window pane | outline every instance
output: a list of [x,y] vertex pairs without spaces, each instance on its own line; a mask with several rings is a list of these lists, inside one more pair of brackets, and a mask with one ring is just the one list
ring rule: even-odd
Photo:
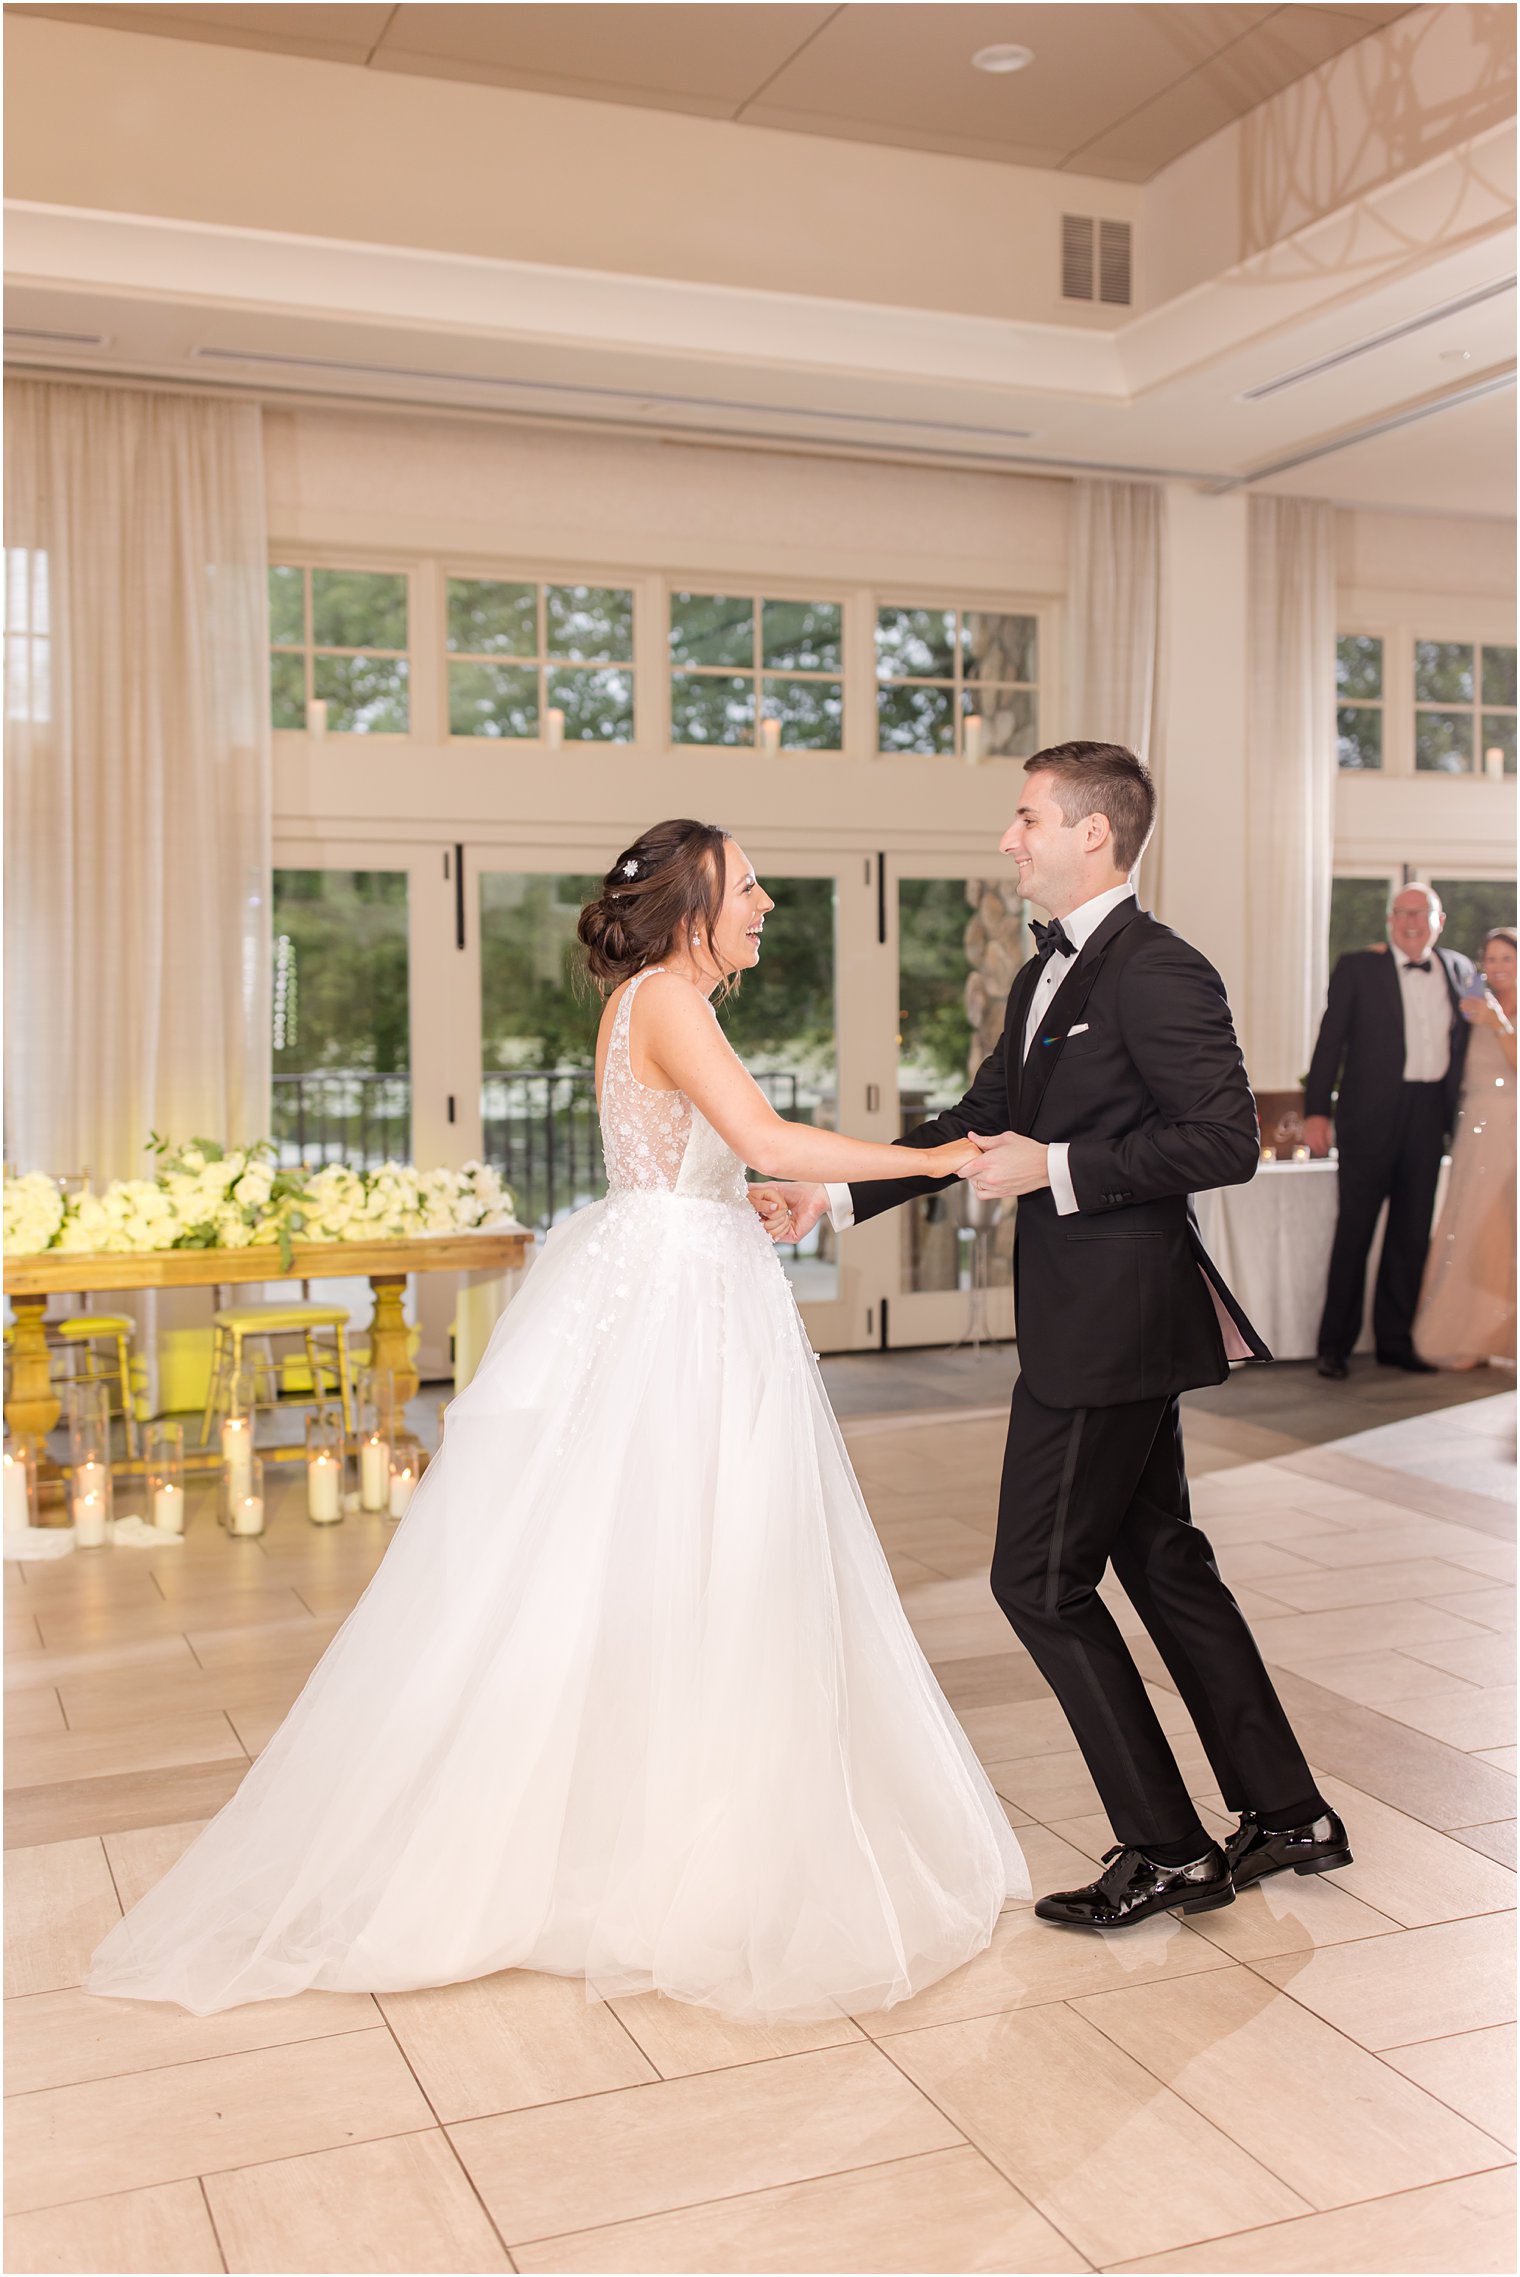
[[583,965],[576,932],[580,908],[599,891],[599,879],[571,874],[485,873],[480,878],[480,919],[483,1154],[512,1187],[521,1221],[542,1230],[603,1193],[605,1185],[595,1095],[594,1058],[599,1005],[577,981]]
[[754,742],[754,682],[750,678],[675,674],[671,683],[671,734],[674,743],[718,745],[746,745]]
[[363,1167],[410,1156],[408,881],[404,871],[276,870],[273,876],[273,1132],[283,1164],[339,1159]]
[[407,649],[407,581],[403,574],[376,573],[317,569],[312,572],[313,640],[318,647]]
[[537,587],[532,584],[449,578],[447,591],[448,649],[471,654],[534,657],[538,654]]
[[987,754],[997,756],[1030,757],[1037,747],[1036,718],[1036,698],[1033,691],[979,687],[963,689],[963,708],[969,712],[979,713],[987,722]]
[[633,592],[577,586],[546,587],[546,644],[549,657],[588,662],[631,661],[633,650]]
[[953,677],[957,644],[956,611],[890,608],[878,610],[876,641],[878,679]]
[[314,692],[329,704],[328,727],[333,732],[407,734],[409,725],[406,659],[315,656],[314,661]]
[[1474,648],[1469,644],[1417,641],[1415,645],[1415,693],[1417,702],[1472,702]]
[[1373,636],[1351,635],[1337,640],[1336,681],[1338,693],[1345,698],[1378,698],[1382,696],[1383,641]]
[[1482,699],[1485,704],[1514,707],[1516,703],[1516,646],[1490,646],[1485,644],[1482,649]]
[[[761,882],[777,905],[767,920],[759,964],[721,1008],[719,1016],[728,1036],[778,1112],[786,1119],[837,1129],[838,1095],[836,1028],[835,879],[776,876],[766,870]],[[801,1245],[784,1245],[778,1253],[799,1301],[830,1301],[838,1297],[837,1239],[826,1221]]]
[[673,661],[693,665],[740,665],[751,668],[754,661],[754,606],[751,599],[677,592],[671,596],[670,649]]
[[769,668],[786,671],[839,671],[842,667],[842,610],[838,604],[767,600],[762,605],[761,662]]
[[565,712],[564,732],[567,739],[631,743],[634,735],[632,674],[616,670],[576,670],[559,667],[548,672],[548,704]]
[[838,750],[841,746],[842,684],[836,681],[814,681],[768,678],[763,682],[765,709],[782,721],[782,741],[785,748]]
[[999,615],[967,611],[964,618],[965,649],[964,668],[965,677],[993,681],[1033,683],[1036,679],[1038,620],[1030,616]]
[[1437,771],[1450,773],[1471,771],[1473,760],[1473,720],[1471,714],[1421,711],[1416,713],[1416,768],[1421,771]]
[[305,660],[301,655],[275,653],[270,660],[271,694],[271,725],[276,730],[303,730],[306,725]]
[[[970,1075],[1000,1034],[1008,990],[1031,945],[1016,884],[975,879],[902,879],[898,888],[899,982],[898,1108],[904,1134],[964,1094]],[[902,1212],[905,1286],[912,1291],[971,1289],[974,1236],[965,1222],[968,1190],[958,1187],[917,1200]],[[1008,1284],[1014,1212],[1006,1207],[992,1235],[990,1283]]]
[[1516,884],[1511,880],[1437,880],[1432,881],[1447,914],[1441,937],[1442,945],[1478,960],[1486,933],[1499,926],[1515,927],[1517,911]]
[[884,752],[950,753],[954,747],[954,693],[950,687],[907,686],[885,686],[878,688],[878,748]]
[[1497,748],[1504,752],[1503,773],[1510,776],[1516,774],[1516,715],[1512,712],[1507,714],[1485,714],[1482,723],[1482,739],[1485,758],[1490,749]]
[[1340,769],[1376,770],[1382,767],[1382,712],[1378,709],[1342,706],[1337,712],[1337,756]]
[[270,625],[270,640],[276,646],[301,647],[306,638],[305,619],[304,572],[300,567],[271,566],[268,573]]
[[452,735],[534,738],[539,734],[539,677],[536,665],[497,666],[454,662],[449,665],[449,728]]
[[1386,933],[1389,880],[1337,877],[1332,880],[1329,957],[1332,969],[1342,955],[1364,949],[1386,940]]

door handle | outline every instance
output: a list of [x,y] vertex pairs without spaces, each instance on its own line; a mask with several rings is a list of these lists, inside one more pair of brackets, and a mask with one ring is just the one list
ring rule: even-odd
[[880,1111],[880,1087],[876,1084],[867,1084],[866,1089],[866,1112],[874,1114]]

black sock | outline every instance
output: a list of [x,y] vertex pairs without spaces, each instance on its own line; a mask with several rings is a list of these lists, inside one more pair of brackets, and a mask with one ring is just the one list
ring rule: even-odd
[[1253,1813],[1262,1831],[1272,1834],[1279,1834],[1298,1830],[1327,1815],[1328,1807],[1321,1797],[1314,1793],[1309,1798],[1292,1803],[1284,1807]]
[[1210,1848],[1210,1839],[1200,1823],[1194,1836],[1170,1843],[1147,1842],[1141,1846],[1146,1857],[1159,1866],[1175,1868],[1191,1864],[1202,1858]]

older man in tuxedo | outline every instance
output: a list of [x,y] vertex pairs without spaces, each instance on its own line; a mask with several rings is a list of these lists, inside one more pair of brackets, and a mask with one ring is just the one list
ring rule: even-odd
[[1441,1160],[1455,1117],[1468,1029],[1460,1014],[1461,993],[1474,977],[1469,959],[1438,947],[1445,912],[1433,886],[1413,883],[1397,892],[1390,903],[1387,946],[1351,952],[1337,961],[1306,1085],[1306,1137],[1316,1156],[1329,1153],[1333,1129],[1339,1156],[1338,1218],[1318,1339],[1318,1372],[1334,1380],[1344,1379],[1362,1327],[1368,1257],[1383,1203],[1389,1211],[1372,1307],[1377,1362],[1413,1373],[1434,1372],[1415,1352],[1412,1329],[1428,1247]]

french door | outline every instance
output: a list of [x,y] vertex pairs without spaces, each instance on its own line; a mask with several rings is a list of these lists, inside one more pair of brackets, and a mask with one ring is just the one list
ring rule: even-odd
[[[398,828],[351,837],[285,835],[275,850],[273,1055],[276,1139],[291,1160],[408,1158],[427,1168],[483,1158],[502,1171],[524,1222],[544,1231],[605,1190],[592,1070],[600,1000],[580,982],[576,921],[607,860],[606,830],[527,844],[520,835],[416,840]],[[755,832],[744,844],[777,908],[768,921],[761,961],[720,1012],[731,1039],[783,1116],[888,1142],[959,1096],[993,1034],[1026,939],[1012,864],[995,855],[899,854],[805,848]],[[836,1236],[827,1224],[782,1257],[815,1349],[824,1352],[953,1343],[970,1333],[1011,1336],[1010,1220],[978,1227],[959,1187]],[[424,1368],[447,1364],[446,1292],[416,1284]]]

